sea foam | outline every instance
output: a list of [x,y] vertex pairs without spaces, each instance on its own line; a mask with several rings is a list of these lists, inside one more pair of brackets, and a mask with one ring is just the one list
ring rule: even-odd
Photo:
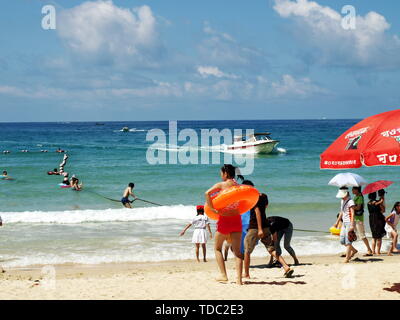
[[34,223],[38,224],[43,223],[47,224],[51,223],[56,224],[77,224],[89,222],[118,222],[141,221],[147,221],[165,219],[189,220],[192,219],[196,211],[194,206],[175,205],[173,206],[149,207],[145,208],[121,209],[89,210],[50,211],[3,212],[1,214],[4,224],[30,223]]

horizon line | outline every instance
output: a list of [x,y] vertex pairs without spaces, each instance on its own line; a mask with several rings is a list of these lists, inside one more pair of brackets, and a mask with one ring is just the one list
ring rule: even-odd
[[213,119],[190,119],[180,120],[176,119],[158,120],[72,120],[50,121],[0,121],[0,124],[15,123],[60,123],[58,124],[67,123],[101,123],[124,122],[162,122],[175,121],[179,122],[190,121],[207,121],[211,122],[226,121],[288,121],[311,120],[319,120],[323,121],[328,120],[360,120],[365,118],[300,118],[296,119],[225,119],[221,120]]

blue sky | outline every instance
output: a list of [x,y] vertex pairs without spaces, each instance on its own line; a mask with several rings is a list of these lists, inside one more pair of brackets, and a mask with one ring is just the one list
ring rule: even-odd
[[[400,21],[398,16],[400,4],[397,0],[374,1],[360,0],[314,1],[302,0],[202,1],[154,0],[144,1],[122,0],[107,1],[47,0],[17,0],[2,3],[0,13],[0,101],[1,121],[76,121],[222,119],[281,119],[360,118],[398,108],[400,104]],[[41,25],[43,17],[42,7],[51,4],[56,8],[56,30],[44,30]],[[353,5],[356,11],[355,29],[347,30],[342,27],[342,8],[346,5]]]

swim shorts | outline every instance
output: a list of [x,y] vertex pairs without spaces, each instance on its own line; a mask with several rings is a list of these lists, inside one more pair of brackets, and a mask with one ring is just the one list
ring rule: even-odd
[[127,197],[123,197],[121,200],[122,205],[123,204],[130,203],[130,201]]
[[242,232],[242,224],[241,215],[237,215],[235,216],[220,216],[218,221],[217,224],[217,231],[222,234],[229,234],[233,232]]
[[267,228],[263,228],[264,236],[265,234],[264,238],[260,239],[259,239],[258,234],[258,230],[256,229],[249,229],[245,238],[244,241],[245,252],[251,254],[257,244],[258,240],[261,240],[261,241],[264,245],[268,251],[273,251],[274,247],[269,229]]

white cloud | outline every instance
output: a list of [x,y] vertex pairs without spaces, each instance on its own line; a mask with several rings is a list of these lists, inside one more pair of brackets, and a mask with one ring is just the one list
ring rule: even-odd
[[272,89],[271,93],[276,96],[291,96],[306,97],[316,93],[327,93],[327,91],[323,89],[312,83],[309,78],[305,78],[295,79],[292,75],[284,74],[281,80],[271,83],[271,89]]
[[121,8],[114,5],[112,1],[88,1],[70,9],[63,10],[59,15],[59,20],[57,24],[57,30],[60,37],[65,43],[68,48],[77,53],[92,59],[97,59],[101,61],[126,62],[130,60],[137,64],[149,64],[153,63],[161,48],[158,33],[156,29],[157,23],[150,7],[145,5],[132,9]]
[[[152,81],[154,82],[147,86],[139,88],[126,87],[114,88],[110,86],[104,86],[108,82],[94,84],[93,88],[85,89],[67,89],[47,87],[28,88],[11,86],[0,86],[0,95],[4,95],[22,98],[37,99],[63,99],[67,98],[82,99],[103,99],[116,97],[117,98],[133,97],[140,98],[169,97],[181,97],[184,89],[179,84],[167,82]],[[97,84],[98,88],[95,87]]]
[[198,73],[204,78],[206,78],[210,76],[213,76],[219,78],[226,78],[237,79],[240,77],[234,74],[228,74],[221,71],[218,67],[208,66],[199,66],[197,69]]
[[66,98],[67,96],[65,89],[49,88],[44,87],[32,88],[21,88],[13,86],[0,86],[0,94],[17,97],[24,98],[43,99],[55,97],[61,97]]
[[258,71],[268,66],[265,53],[256,48],[252,48],[242,44],[232,36],[226,33],[217,31],[212,28],[208,22],[204,23],[203,31],[206,36],[202,42],[198,45],[201,63],[206,64],[217,65],[218,67],[237,68],[241,68],[247,71]]
[[309,54],[313,56],[312,60],[324,64],[344,66],[370,67],[381,68],[396,66],[400,66],[400,41],[398,37],[394,35],[389,35],[385,32],[390,29],[390,25],[386,20],[384,16],[372,11],[363,16],[356,16],[356,28],[347,30],[342,27],[342,20],[343,16],[338,12],[329,7],[319,5],[317,2],[305,0],[275,0],[274,8],[281,17],[294,19],[297,22],[296,31],[301,39],[303,49],[309,47]]
[[271,81],[260,75],[253,78],[241,79],[240,81],[233,79],[228,79],[218,78],[210,83],[210,81],[196,82],[188,81],[183,85],[184,96],[188,96],[206,99],[225,101],[237,101],[256,102],[282,98],[301,99],[310,97],[317,94],[325,94],[329,93],[326,89],[322,88],[315,84],[308,78],[297,78],[288,74],[284,74],[279,80]]
[[117,97],[132,96],[144,98],[157,97],[181,97],[183,93],[182,88],[178,85],[173,83],[165,82],[158,82],[156,81],[153,86],[142,88],[121,88],[111,89],[110,92]]

